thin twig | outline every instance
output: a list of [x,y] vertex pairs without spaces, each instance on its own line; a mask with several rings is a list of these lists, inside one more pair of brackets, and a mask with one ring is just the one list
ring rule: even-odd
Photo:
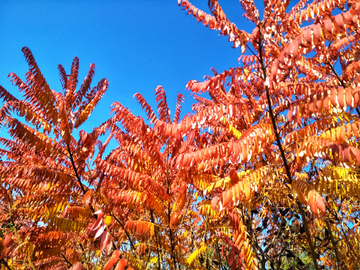
[[62,253],[60,254],[63,259],[71,266],[73,265]]

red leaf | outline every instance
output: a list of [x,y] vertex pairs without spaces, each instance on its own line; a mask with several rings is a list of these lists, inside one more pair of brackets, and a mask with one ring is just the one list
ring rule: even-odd
[[100,249],[102,253],[103,251],[106,247],[110,240],[110,234],[107,232],[103,232],[101,236],[100,243]]
[[237,173],[235,169],[232,169],[230,172],[230,177],[232,185],[233,185],[239,182],[240,180]]

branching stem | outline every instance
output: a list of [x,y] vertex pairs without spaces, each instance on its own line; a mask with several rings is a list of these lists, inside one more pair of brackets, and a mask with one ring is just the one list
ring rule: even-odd
[[[291,185],[292,181],[292,178],[289,166],[286,159],[285,152],[282,146],[279,134],[277,131],[277,126],[272,107],[270,95],[269,90],[270,90],[266,85],[266,94],[269,110],[271,120],[276,139],[277,144],[282,158],[286,173],[288,181]],[[318,270],[319,268],[313,243],[312,242],[311,236],[308,225],[305,213],[302,206],[301,202],[297,200],[297,202],[299,209],[304,225],[308,242],[311,250],[311,253],[315,269]],[[262,53],[262,27],[259,25],[259,54],[260,61],[262,68],[264,81],[266,81],[266,69]]]
[[127,236],[128,239],[133,250],[136,251],[136,249],[134,245],[130,236],[125,227],[119,219],[115,216],[113,212],[110,212],[110,216],[112,216],[115,220],[122,228]]
[[[157,250],[158,260],[158,269],[161,270],[161,260],[160,251],[159,247],[160,239],[158,239],[158,231],[156,227],[155,228],[155,238]],[[155,225],[155,221],[152,209],[150,212],[151,216],[151,220]]]
[[70,147],[67,143],[67,148],[70,158],[70,160],[72,164],[77,180],[84,195],[85,195],[86,191],[82,183],[79,175],[78,174],[77,170],[73,157],[72,153],[70,149]]
[[[170,202],[169,200],[168,207],[168,211],[167,211],[169,227],[169,235],[171,247],[171,255],[174,265],[174,269],[176,270],[177,268],[176,258],[175,249],[175,245],[173,237],[174,237],[173,234],[170,224],[171,218],[171,211]],[[168,162],[169,156],[169,150],[167,147],[166,152],[166,156],[167,154],[166,161],[166,186],[168,195],[170,195],[169,192],[170,188],[169,177],[169,166]]]

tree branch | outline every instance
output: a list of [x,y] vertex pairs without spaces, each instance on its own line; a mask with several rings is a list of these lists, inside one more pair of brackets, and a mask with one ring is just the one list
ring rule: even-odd
[[[169,229],[169,233],[171,248],[171,255],[174,265],[175,270],[177,269],[176,257],[175,252],[175,246],[173,240],[173,235],[172,230],[170,226],[171,213],[170,202],[168,204],[168,215]],[[169,174],[168,176],[169,168],[168,162],[169,156],[169,150],[167,147],[166,152],[166,156],[167,154],[166,161],[166,169],[165,174],[166,172],[166,178],[167,192],[170,196],[169,191]]]
[[86,191],[82,183],[79,175],[78,174],[77,169],[75,165],[72,153],[70,149],[70,147],[67,143],[67,149],[70,156],[70,160],[72,164],[77,180],[79,184],[84,195],[85,195]]
[[112,216],[115,220],[122,228],[127,236],[128,239],[133,250],[136,251],[136,249],[129,234],[120,220],[116,217],[112,211],[110,211],[110,216]]
[[[158,232],[156,227],[156,225],[154,230],[155,232],[155,237],[157,250],[158,260],[158,269],[161,270],[161,263],[160,265],[161,259],[159,247],[159,244],[160,240],[158,238]],[[155,225],[155,220],[153,215],[153,211],[152,210],[150,212],[151,216],[151,220]]]
[[11,270],[10,266],[8,265],[4,258],[0,260],[1,263],[9,270]]
[[[278,145],[283,162],[288,180],[291,185],[292,182],[292,178],[291,174],[281,142],[279,134],[277,131],[277,126],[276,122],[272,108],[269,89],[266,85],[266,94],[269,110],[271,120],[273,128],[276,138],[277,145]],[[307,237],[308,242],[310,247],[313,261],[315,269],[318,270],[319,268],[315,252],[307,222],[305,214],[302,208],[301,202],[297,200],[297,203],[299,207],[300,213],[302,217]],[[260,61],[262,68],[264,81],[266,81],[266,68],[264,64],[264,61],[262,53],[262,28],[260,24],[259,27],[259,55],[261,62]]]
[[325,222],[327,226],[327,228],[329,232],[330,240],[334,248],[336,259],[338,266],[341,267],[341,261],[339,253],[336,242],[334,239],[332,232],[331,226],[328,220],[325,220]]

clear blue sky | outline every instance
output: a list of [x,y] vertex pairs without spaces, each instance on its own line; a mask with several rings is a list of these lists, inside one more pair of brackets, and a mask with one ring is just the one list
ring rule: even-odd
[[[96,83],[104,77],[110,81],[108,90],[91,117],[91,125],[81,126],[88,131],[108,118],[112,102],[118,101],[137,115],[145,116],[141,108],[133,98],[135,92],[140,92],[155,110],[155,101],[154,90],[157,85],[162,85],[167,93],[169,107],[173,116],[176,94],[181,91],[186,97],[182,117],[191,110],[191,105],[194,101],[185,89],[186,84],[190,79],[203,80],[203,75],[212,75],[210,68],[214,67],[220,72],[239,65],[237,60],[240,55],[240,49],[233,49],[225,36],[218,36],[219,32],[213,31],[199,23],[177,5],[177,0],[138,0],[98,1],[92,0],[62,1],[58,0],[44,1],[0,1],[0,84],[12,93],[18,93],[17,88],[11,85],[7,76],[10,72],[14,72],[24,80],[28,67],[21,50],[24,45],[31,49],[40,68],[52,89],[61,91],[57,67],[61,63],[68,73],[74,56],[78,56],[80,61],[79,85],[87,73],[90,63],[95,63],[97,70],[94,81]],[[254,25],[242,17],[243,11],[238,1],[234,0],[219,1],[228,17],[232,21],[241,29],[251,32]],[[209,13],[206,0],[190,1],[199,8]]]

